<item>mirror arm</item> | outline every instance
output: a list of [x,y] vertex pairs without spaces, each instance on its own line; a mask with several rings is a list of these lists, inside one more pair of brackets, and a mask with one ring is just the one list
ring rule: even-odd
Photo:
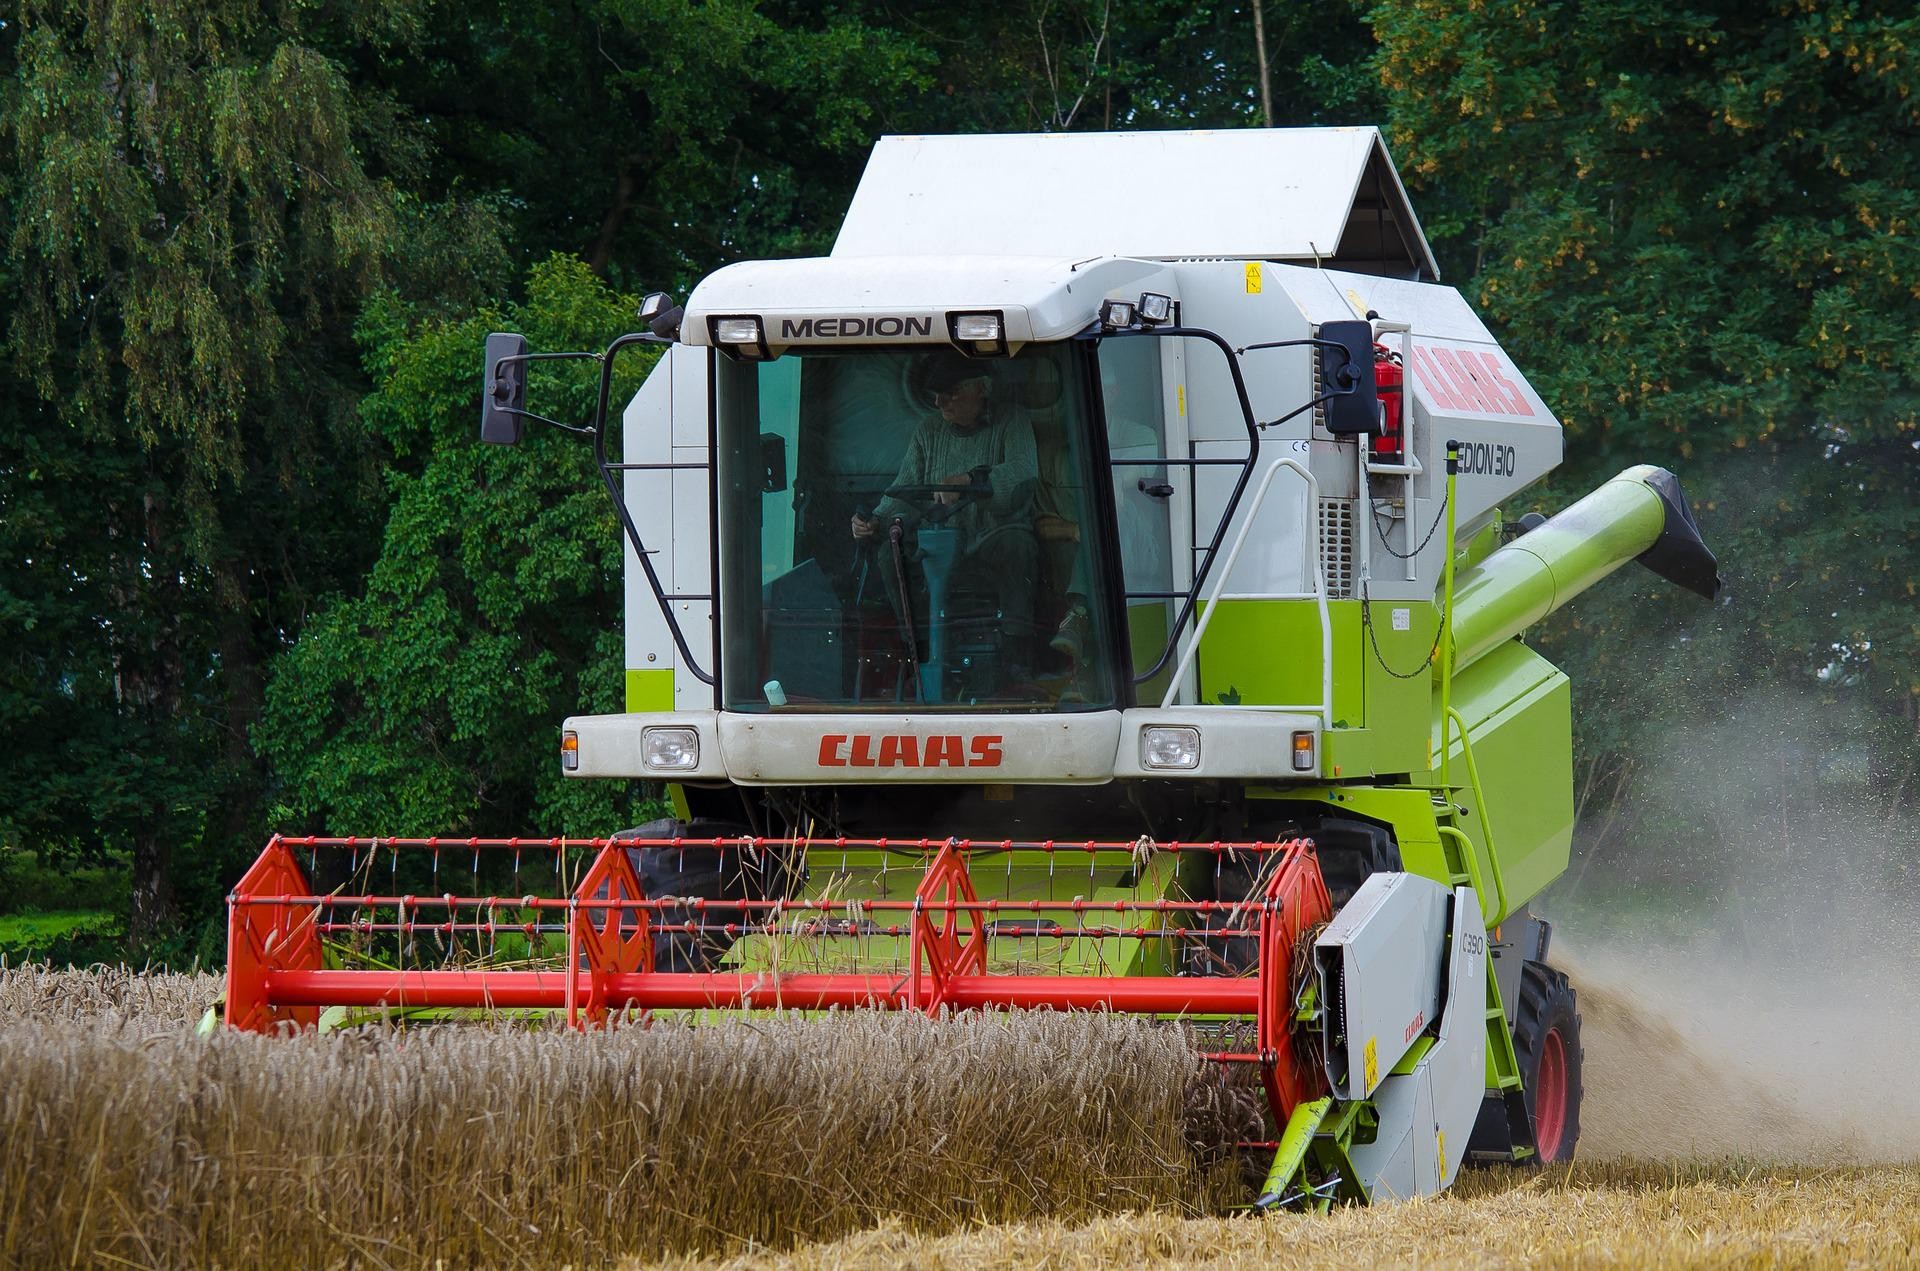
[[601,354],[589,356],[601,358],[601,381],[593,425],[590,430],[593,438],[594,458],[618,520],[634,551],[657,602],[670,635],[686,669],[704,685],[716,687],[715,676],[702,667],[691,651],[652,563],[650,551],[645,548],[606,453],[606,423],[612,388],[612,373],[616,355],[625,348],[640,344],[672,344],[670,340],[648,334],[633,333],[619,337]]

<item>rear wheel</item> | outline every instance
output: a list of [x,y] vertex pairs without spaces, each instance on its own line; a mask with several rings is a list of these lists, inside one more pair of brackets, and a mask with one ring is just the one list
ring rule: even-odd
[[1540,962],[1524,963],[1515,1031],[1515,1046],[1538,1153],[1536,1160],[1542,1164],[1571,1160],[1579,1137],[1583,1054],[1576,994],[1563,973]]

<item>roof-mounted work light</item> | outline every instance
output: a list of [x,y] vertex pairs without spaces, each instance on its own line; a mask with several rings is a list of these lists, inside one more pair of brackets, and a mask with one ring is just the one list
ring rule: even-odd
[[740,356],[763,359],[771,356],[764,337],[764,330],[760,317],[752,315],[712,316],[710,329],[714,343]]
[[1137,303],[1137,312],[1139,320],[1146,325],[1158,325],[1168,322],[1172,316],[1173,302],[1171,297],[1163,294],[1148,292],[1141,295]]
[[1003,314],[998,311],[956,312],[947,314],[950,337],[961,350],[980,356],[1003,355],[1007,350]]
[[1129,301],[1107,300],[1101,306],[1099,320],[1101,325],[1108,330],[1119,330],[1129,328],[1135,325],[1137,312],[1135,304]]

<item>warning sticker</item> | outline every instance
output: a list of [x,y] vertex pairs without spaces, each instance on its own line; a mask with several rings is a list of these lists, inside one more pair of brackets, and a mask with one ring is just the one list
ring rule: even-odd
[[1442,1182],[1447,1178],[1448,1169],[1444,1129],[1436,1128],[1436,1149],[1438,1174]]
[[1262,263],[1258,261],[1250,261],[1245,264],[1245,289],[1247,294],[1261,294],[1263,284],[1262,273]]
[[1363,1094],[1371,1094],[1378,1084],[1377,1038],[1370,1037],[1365,1046],[1363,1054],[1364,1068],[1364,1085]]
[[1402,632],[1409,631],[1411,626],[1410,609],[1404,608],[1393,608],[1391,612],[1391,626],[1393,630]]

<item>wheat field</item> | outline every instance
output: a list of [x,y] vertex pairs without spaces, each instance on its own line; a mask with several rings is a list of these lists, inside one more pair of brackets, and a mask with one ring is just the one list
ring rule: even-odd
[[1464,1185],[1442,1196],[1372,1209],[1344,1209],[1330,1214],[1188,1219],[1164,1212],[1105,1217],[1088,1223],[1051,1222],[976,1229],[929,1238],[892,1225],[786,1253],[734,1258],[723,1264],[729,1271],[883,1267],[948,1268],[1095,1268],[1152,1264],[1233,1268],[1705,1267],[1720,1268],[1896,1268],[1920,1265],[1920,1168],[1859,1169],[1765,1168],[1725,1162],[1693,1165],[1621,1164],[1578,1165],[1528,1174],[1505,1170],[1465,1175]]
[[[1218,1266],[1920,1266],[1920,1165],[1759,1164],[1747,1141],[1806,1148],[1816,1122],[1759,1093],[1720,1103],[1719,1138],[1691,1138],[1716,1154],[1672,1163],[1606,1158],[1543,1171],[1475,1170],[1441,1198],[1323,1216],[1232,1217],[1226,1203],[1247,1193],[1209,1145],[1247,1133],[1247,1101],[1212,1084],[1181,1030],[1129,1017],[1035,1013],[931,1019],[880,1013],[622,1028],[595,1035],[482,1024],[273,1038],[192,1030],[221,987],[216,977],[0,967],[0,1266],[369,1266],[1086,1267],[1142,1262]],[[1659,1105],[1657,1092],[1700,1068],[1679,1036],[1611,1021],[1602,995],[1590,1018],[1589,1067],[1601,1087],[1629,1069],[1640,1083],[1595,1105],[1589,1139],[1644,1144],[1605,1118],[1650,1095],[1671,1123],[1709,1103]]]
[[1198,1193],[1196,1159],[1185,1144],[1186,1088],[1200,1064],[1180,1031],[1130,1017],[1028,1013],[933,1020],[906,1014],[864,1013],[824,1019],[748,1018],[696,1028],[665,1024],[586,1034],[479,1025],[282,1037],[191,1031],[219,987],[214,977],[20,969],[0,972],[0,1265],[225,1265],[604,1264],[625,1255],[732,1251],[836,1237],[887,1219],[923,1229],[1176,1206]]

